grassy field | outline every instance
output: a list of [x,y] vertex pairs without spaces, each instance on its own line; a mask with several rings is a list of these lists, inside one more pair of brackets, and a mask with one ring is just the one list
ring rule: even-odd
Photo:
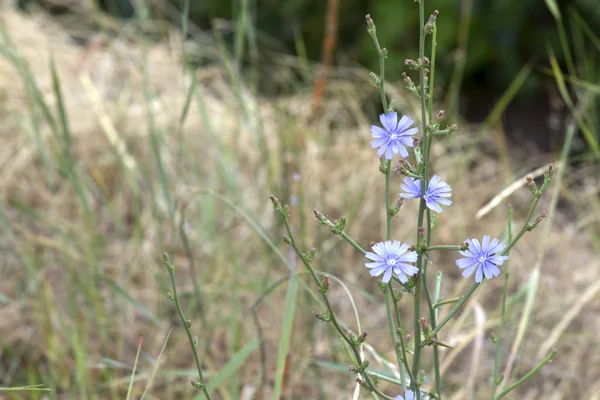
[[[25,16],[5,6],[0,19],[0,232],[1,260],[0,303],[0,399],[203,398],[188,382],[196,377],[193,357],[178,316],[165,294],[171,290],[169,276],[161,262],[162,252],[169,252],[174,263],[180,298],[196,336],[209,390],[218,399],[270,398],[281,392],[288,399],[349,399],[356,383],[336,334],[310,314],[316,307],[312,282],[282,241],[283,230],[268,197],[272,192],[292,207],[292,225],[303,248],[316,247],[316,267],[332,276],[331,298],[340,318],[351,326],[368,330],[370,347],[364,348],[376,371],[385,371],[392,355],[383,300],[375,280],[366,278],[362,257],[313,219],[313,208],[335,219],[346,215],[348,232],[364,247],[385,233],[385,212],[379,162],[369,144],[373,93],[366,71],[359,68],[332,69],[319,113],[313,114],[311,87],[293,82],[298,69],[312,82],[320,67],[282,54],[276,59],[278,74],[271,78],[295,89],[276,98],[259,97],[218,36],[199,35],[184,43],[178,30],[142,19],[122,25],[104,19],[105,30],[94,33],[85,46],[75,45],[64,28],[42,13]],[[579,128],[588,144],[598,137],[597,120],[587,110],[599,88],[593,82],[576,86],[562,154],[540,154],[525,146],[509,146],[501,126],[501,113],[531,69],[527,65],[483,124],[468,126],[434,144],[432,171],[442,171],[453,188],[453,211],[440,214],[434,240],[440,244],[490,233],[500,238],[505,232],[507,203],[513,205],[515,225],[524,221],[531,198],[523,177],[553,163],[558,172],[538,208],[549,216],[511,251],[506,347],[502,348],[502,368],[511,382],[530,370],[554,347],[558,352],[553,361],[511,395],[521,399],[600,399],[600,309],[599,175],[592,145],[589,156],[570,157],[570,139]],[[443,340],[454,348],[441,351],[446,399],[488,399],[494,347],[489,334],[498,328],[503,279],[496,279],[477,292],[457,319],[445,328]],[[472,281],[462,279],[451,255],[439,253],[428,268],[443,273],[441,295],[448,299],[464,293]],[[389,82],[388,91],[402,113],[417,115],[418,105],[399,83]],[[407,203],[402,208],[403,222],[394,224],[394,237],[414,237],[416,205]],[[570,71],[563,76],[554,68],[559,87],[578,78]],[[183,60],[192,55],[205,66],[192,71]],[[137,34],[138,23],[162,39]],[[575,51],[576,64],[586,66],[589,60]],[[298,272],[298,286],[288,284],[291,273]],[[50,391],[35,390],[16,389],[39,384]],[[594,43],[595,35],[582,28],[582,36]],[[392,184],[398,188],[402,177],[392,176]],[[484,215],[481,208],[496,199]],[[410,319],[409,304],[401,312]]]

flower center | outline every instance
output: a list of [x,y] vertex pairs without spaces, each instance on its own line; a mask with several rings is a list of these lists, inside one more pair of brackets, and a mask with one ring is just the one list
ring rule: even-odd
[[394,140],[398,139],[399,135],[397,133],[393,133],[390,135],[390,139]]
[[397,259],[395,258],[391,258],[387,260],[387,263],[386,261],[388,267],[392,267],[393,266],[397,263]]
[[478,260],[480,263],[484,263],[487,259],[487,254],[481,254],[478,258]]

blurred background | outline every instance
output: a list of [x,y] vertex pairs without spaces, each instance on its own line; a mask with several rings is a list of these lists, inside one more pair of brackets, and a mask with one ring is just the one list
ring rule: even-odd
[[[378,58],[365,26],[366,13],[375,20],[379,42],[390,51],[386,63],[386,91],[401,113],[418,119],[420,106],[403,81],[405,58],[418,58],[418,5],[410,0],[232,0],[228,1],[0,0],[0,267],[0,399],[202,398],[188,382],[196,377],[191,351],[174,307],[165,296],[171,285],[160,258],[166,250],[175,263],[181,301],[196,335],[209,389],[218,399],[349,399],[355,385],[346,353],[334,331],[314,317],[314,285],[281,240],[283,231],[267,196],[272,193],[292,206],[292,224],[302,249],[317,248],[316,268],[333,276],[331,298],[338,315],[354,330],[369,330],[367,357],[376,372],[391,375],[387,361],[393,361],[383,299],[376,282],[366,275],[361,256],[316,222],[311,211],[316,208],[332,219],[347,216],[347,232],[364,247],[384,236],[385,216],[382,179],[368,129],[382,111],[378,92],[369,81],[369,71],[378,72]],[[549,216],[511,251],[508,316],[500,358],[505,383],[515,382],[555,348],[559,350],[552,363],[512,394],[523,399],[600,399],[600,357],[596,332],[600,327],[600,218],[599,175],[600,13],[596,0],[448,1],[425,0],[426,17],[438,9],[434,112],[444,109],[448,123],[459,123],[459,131],[434,143],[432,168],[453,187],[453,206],[438,217],[433,241],[450,245],[485,234],[506,239],[508,203],[514,207],[512,226],[519,230],[532,199],[523,177],[532,173],[540,184],[550,162],[557,171],[537,210]],[[482,287],[440,339],[454,348],[441,351],[445,396],[452,399],[489,398],[494,355],[491,333],[498,331],[504,275]],[[461,296],[471,284],[454,266],[455,254],[438,253],[431,260],[430,274],[442,273],[442,298]],[[414,236],[416,205],[406,202],[395,222],[392,236],[408,243]],[[411,319],[412,302],[406,297],[401,314]],[[432,356],[426,351],[424,370],[431,377]],[[380,388],[394,397],[398,389],[383,381]],[[300,286],[287,284],[298,273]],[[398,192],[402,176],[391,181]]]

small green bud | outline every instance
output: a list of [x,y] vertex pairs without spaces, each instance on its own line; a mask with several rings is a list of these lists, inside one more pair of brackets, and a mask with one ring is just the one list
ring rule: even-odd
[[403,198],[400,197],[396,202],[393,208],[391,208],[390,213],[390,214],[392,217],[396,215],[399,211],[403,203]]
[[273,204],[275,211],[280,212],[281,210],[281,203],[278,198],[272,194],[268,196],[271,200]]
[[365,341],[368,334],[368,333],[369,332],[365,331],[356,339],[356,343],[359,345],[363,343]]
[[418,71],[421,69],[421,65],[417,62],[411,59],[405,59],[405,65],[409,67],[409,69],[413,70]]
[[382,48],[381,51],[381,53],[384,59],[387,58],[388,52],[387,48]]
[[546,218],[547,214],[546,212],[542,212],[531,224],[528,225],[527,230],[530,231],[534,230],[541,221],[545,218]]
[[200,382],[193,380],[191,382],[192,386],[193,386],[198,389],[204,389],[205,385]]
[[194,336],[193,339],[193,343],[194,347],[198,347],[199,341],[199,340],[198,336]]
[[167,292],[167,294],[166,295],[169,300],[173,302],[174,301],[174,297],[172,293],[171,292]]
[[328,313],[324,314],[319,312],[313,311],[313,315],[318,319],[325,322],[330,322],[331,320],[331,318],[329,314]]
[[492,332],[490,336],[493,343],[496,344],[498,343],[498,339],[496,335],[493,333]]
[[306,259],[308,262],[312,262],[315,256],[316,252],[315,248],[312,248],[307,251],[307,252],[303,254]]
[[326,275],[321,283],[321,287],[319,287],[318,291],[323,294],[327,294],[328,291],[330,287],[329,279]]
[[284,234],[283,239],[286,244],[291,245],[292,243],[292,239],[287,235],[285,235]]
[[554,171],[553,164],[550,164],[546,173],[545,174],[545,179],[549,181],[551,180],[552,176]]
[[365,17],[367,25],[367,30],[370,36],[375,36],[376,30],[376,28],[373,20],[370,15],[371,14],[367,14]]
[[163,264],[168,268],[170,272],[172,272],[174,271],[174,267],[171,263],[170,257],[169,257],[168,253],[164,252],[162,256]]
[[369,74],[371,81],[375,87],[379,87],[381,83],[381,81],[379,77],[373,72],[372,72]]
[[192,324],[192,321],[188,319],[185,324],[187,328],[190,328]]

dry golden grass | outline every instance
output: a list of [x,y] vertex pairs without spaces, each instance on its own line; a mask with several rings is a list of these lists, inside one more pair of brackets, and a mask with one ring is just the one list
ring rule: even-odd
[[[29,108],[32,94],[7,56],[0,58],[0,154],[2,273],[0,292],[6,299],[0,307],[0,387],[44,383],[56,390],[47,398],[124,398],[130,372],[133,362],[139,339],[143,338],[137,396],[144,388],[169,326],[175,324],[151,390],[155,398],[192,398],[187,379],[193,377],[191,353],[165,296],[167,277],[159,262],[161,252],[170,251],[175,262],[183,300],[198,332],[209,381],[237,350],[256,336],[248,309],[269,283],[287,275],[287,269],[243,216],[206,191],[219,193],[263,227],[287,255],[267,194],[275,192],[287,203],[289,194],[296,191],[301,199],[295,224],[303,245],[317,247],[317,267],[343,279],[353,292],[363,328],[369,331],[369,343],[390,360],[384,308],[374,280],[366,279],[361,257],[319,226],[311,215],[313,207],[332,217],[349,216],[348,231],[363,246],[384,236],[383,184],[377,160],[369,146],[369,118],[361,111],[370,90],[366,80],[333,77],[321,117],[310,120],[310,98],[300,94],[274,100],[257,98],[230,76],[218,61],[196,72],[203,94],[194,99],[183,127],[178,123],[191,82],[181,63],[182,56],[176,32],[169,41],[146,45],[126,29],[113,38],[98,32],[85,47],[74,45],[64,30],[43,14],[25,16],[5,7],[1,16],[14,47],[2,42],[0,55],[15,49],[27,63],[53,113],[57,106],[48,59],[54,57],[72,135],[73,168],[84,195],[59,170],[60,141],[41,117],[38,138]],[[578,187],[573,183],[577,175],[595,172],[568,170],[562,197],[547,243],[533,316],[512,373],[518,377],[534,366],[551,346],[559,349],[555,360],[509,398],[534,399],[593,399],[600,393],[599,313],[600,260],[593,248],[594,202],[590,200],[599,189],[597,180]],[[526,187],[516,191],[479,221],[474,216],[479,209],[516,179],[555,159],[552,155],[533,156],[508,153],[505,164],[493,138],[483,140],[485,150],[466,163],[462,152],[476,134],[477,127],[468,127],[434,145],[434,172],[442,173],[453,188],[453,208],[440,215],[434,241],[455,244],[466,237],[500,236],[506,227],[506,203],[511,201],[517,228],[525,217],[531,197]],[[441,340],[456,348],[442,351],[448,399],[487,398],[494,353],[490,333],[498,327],[503,279],[496,279],[480,289],[455,323],[444,329]],[[347,373],[312,367],[313,358],[347,364],[334,335],[309,317],[314,305],[304,293],[299,301],[287,390],[288,398],[350,398],[354,379]],[[526,235],[511,253],[510,294],[522,292],[539,257],[544,223]],[[274,291],[260,307],[269,372],[274,370],[281,324],[284,288]],[[216,390],[216,398],[235,398],[236,389],[247,399],[256,390],[260,368],[257,351],[238,369],[236,381],[230,379]],[[447,298],[462,294],[470,285],[454,266],[452,253],[434,255],[430,272],[443,271],[442,295]],[[394,224],[393,236],[409,241],[414,235],[416,204],[407,201]],[[332,292],[334,306],[351,327],[355,321],[346,296],[338,286]],[[510,308],[506,331],[512,344],[525,300],[522,294]],[[415,107],[402,91],[392,86],[389,91],[405,111]],[[182,225],[190,241],[195,265],[193,272],[178,230]],[[202,313],[195,306],[191,271],[199,279]],[[206,56],[218,59],[216,47],[201,48]],[[540,213],[549,205],[550,192],[540,201]],[[164,171],[166,186],[161,187],[160,170]],[[403,314],[411,318],[408,299]],[[153,150],[152,140],[158,140],[158,151]],[[393,177],[394,188],[402,178]]]

